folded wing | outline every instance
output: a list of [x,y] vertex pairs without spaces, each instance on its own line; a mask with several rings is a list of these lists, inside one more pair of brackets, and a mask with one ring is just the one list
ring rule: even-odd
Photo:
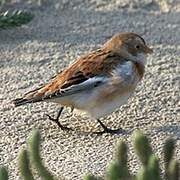
[[116,63],[114,63],[115,58],[117,59],[117,63],[120,63],[119,59],[122,58],[109,52],[105,52],[101,50],[97,51],[83,57],[76,61],[76,62],[53,78],[50,82],[39,88],[34,90],[27,93],[21,98],[13,100],[13,102],[15,106],[19,106],[24,104],[37,102],[50,99],[59,97],[58,98],[74,94],[79,93],[82,91],[97,87],[103,84],[108,76],[111,76],[111,70],[115,67]]

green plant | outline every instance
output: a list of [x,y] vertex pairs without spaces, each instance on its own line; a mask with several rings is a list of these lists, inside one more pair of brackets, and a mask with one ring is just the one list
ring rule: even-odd
[[47,180],[54,180],[55,178],[47,169],[44,165],[40,156],[40,135],[38,131],[37,130],[33,130],[27,142],[28,147],[27,150],[24,149],[20,151],[19,158],[19,167],[21,175],[24,179],[25,180],[34,180],[33,175],[30,168],[30,164],[36,169],[38,174],[42,179]]
[[8,180],[8,173],[5,167],[0,167],[0,180]]
[[[134,144],[135,151],[139,158],[142,164],[142,165],[136,175],[131,175],[133,174],[129,172],[127,164],[127,148],[126,144],[122,141],[119,142],[116,149],[115,153],[115,156],[113,160],[108,167],[106,171],[105,180],[159,180],[164,179],[169,180],[177,180],[180,178],[180,174],[179,163],[177,160],[173,160],[173,156],[175,147],[175,144],[173,139],[169,139],[165,142],[164,149],[165,174],[163,179],[163,177],[159,167],[159,162],[158,158],[154,155],[148,139],[142,132],[138,131],[136,131],[133,136],[133,146]],[[92,180],[96,180],[96,176],[93,176]],[[87,176],[83,179],[87,180]]]
[[31,13],[24,11],[18,10],[16,10],[12,12],[8,11],[4,12],[0,14],[0,28],[6,28],[20,26],[24,24],[26,24],[30,22],[33,18],[34,17]]
[[42,162],[40,155],[40,136],[39,132],[34,130],[31,135],[28,141],[29,158],[30,159],[32,164],[37,171],[40,177],[41,177],[45,180],[53,180],[54,178],[52,174],[45,168]]
[[[25,180],[35,180],[33,175],[32,168],[34,168],[37,172],[40,177],[44,180],[54,180],[56,179],[47,169],[44,165],[40,156],[40,135],[38,131],[37,130],[33,130],[27,142],[28,146],[28,148],[26,149],[22,148],[20,152],[18,158],[18,164],[21,177]],[[2,167],[0,170],[0,180],[8,180],[8,174],[6,168]]]
[[102,178],[98,177],[97,177],[93,175],[87,174],[89,175],[85,175],[87,176],[83,179],[86,180],[102,180]]
[[28,154],[27,150],[23,149],[22,149],[19,154],[18,158],[19,168],[21,175],[23,178],[23,179],[28,180],[34,180],[33,175],[30,168],[30,163]]
[[117,146],[116,148],[113,162],[111,163],[107,170],[106,177],[106,178],[110,180],[113,179],[113,180],[120,179],[126,179],[130,178],[130,176],[127,165],[127,148],[126,144],[122,141],[120,141]]
[[[39,131],[35,130],[34,129],[28,139],[27,144],[27,149],[21,149],[21,150],[18,157],[18,164],[21,177],[25,180],[35,180],[33,175],[32,168],[36,169],[37,172],[40,177],[44,180],[54,180],[56,179],[47,169],[44,165],[41,158],[40,153],[40,136]],[[5,167],[1,167],[0,170],[0,180],[8,180],[8,173]]]
[[[180,176],[179,162],[173,159],[173,156],[175,147],[175,143],[173,139],[168,139],[165,143],[163,150],[165,166],[165,172],[164,179],[159,167],[159,162],[158,158],[154,155],[148,139],[148,138],[139,131],[136,131],[133,136],[133,144],[135,148],[136,154],[138,155],[142,165],[137,173],[138,174],[133,175],[128,169],[128,165],[127,164],[128,160],[127,153],[128,152],[127,145],[123,141],[119,141],[118,145],[116,147],[113,160],[109,165],[106,171],[104,178],[100,177],[97,177],[93,175],[89,174],[84,177],[84,180],[104,180],[102,179],[109,180],[159,180],[163,179],[170,180],[179,180]],[[40,135],[37,130],[33,130],[27,142],[27,149],[21,149],[18,158],[18,164],[21,177],[25,180],[34,180],[32,168],[36,170],[39,176],[44,180],[54,180],[56,179],[45,167],[40,156]],[[0,167],[0,180],[8,180],[8,173],[5,167]]]

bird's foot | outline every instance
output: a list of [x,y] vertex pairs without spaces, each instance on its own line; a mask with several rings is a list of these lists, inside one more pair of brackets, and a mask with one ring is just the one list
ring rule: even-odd
[[101,135],[105,133],[114,134],[118,134],[123,130],[121,128],[117,129],[113,129],[107,128],[102,131],[95,132],[95,134]]
[[95,134],[101,135],[105,133],[113,134],[117,134],[123,131],[121,128],[115,129],[111,129],[107,127],[98,119],[97,121],[98,121],[103,129],[103,131],[95,132]]
[[49,120],[53,121],[54,122],[58,125],[61,130],[72,130],[72,129],[62,125],[59,121],[60,120],[56,118],[52,118],[50,115],[46,114],[47,117],[48,115]]
[[59,118],[63,110],[63,107],[60,108],[62,109],[60,109],[56,118],[52,118],[50,115],[46,114],[47,117],[48,115],[49,120],[50,120],[54,122],[58,125],[61,130],[65,130],[68,131],[68,130],[72,130],[72,129],[62,125],[59,121]]

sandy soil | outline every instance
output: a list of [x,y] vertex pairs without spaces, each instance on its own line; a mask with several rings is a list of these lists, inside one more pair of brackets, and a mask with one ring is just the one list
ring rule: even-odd
[[[179,101],[180,77],[180,5],[179,0],[170,1],[165,0],[160,2],[151,0],[132,1],[128,0],[108,0],[102,1],[90,0],[85,3],[81,0],[70,1],[66,0],[60,1],[55,1],[46,3],[39,8],[31,7],[31,9],[35,15],[35,19],[29,24],[21,28],[17,28],[8,30],[0,30],[0,104],[0,165],[5,164],[8,168],[11,179],[20,179],[18,175],[17,160],[17,154],[32,129],[37,127],[41,131],[43,142],[42,147],[42,151],[45,162],[51,171],[60,177],[61,175],[68,180],[76,180],[81,179],[83,175],[89,172],[100,175],[104,173],[108,161],[112,160],[112,150],[119,138],[128,141],[129,151],[130,168],[135,172],[139,166],[139,162],[132,149],[131,136],[134,129],[142,129],[150,138],[155,151],[161,158],[162,147],[163,143],[167,137],[172,136],[177,140],[177,144],[176,156],[180,156],[180,103]],[[101,136],[83,133],[83,131],[96,131],[100,128],[95,121],[89,118],[78,118],[70,117],[70,110],[66,109],[62,115],[61,122],[78,130],[72,133],[63,132],[54,124],[50,122],[44,114],[48,113],[52,115],[57,113],[58,108],[56,104],[41,103],[20,107],[15,109],[7,108],[7,103],[11,100],[36,87],[45,82],[56,73],[73,61],[79,55],[99,47],[105,40],[115,33],[122,31],[132,31],[141,34],[154,49],[154,54],[148,60],[145,76],[142,83],[138,87],[136,91],[136,95],[123,107],[104,119],[107,126],[115,128],[121,127],[125,130],[125,134],[113,135],[109,135],[105,134]]]

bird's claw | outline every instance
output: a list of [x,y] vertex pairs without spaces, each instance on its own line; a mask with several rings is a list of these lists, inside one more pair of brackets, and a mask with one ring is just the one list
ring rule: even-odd
[[72,128],[69,128],[65,126],[61,125],[58,119],[59,118],[52,118],[50,115],[46,114],[46,115],[49,119],[50,120],[54,122],[58,125],[61,130],[67,130],[65,131],[72,130]]
[[102,131],[94,132],[94,134],[101,135],[105,133],[113,134],[117,134],[121,132],[123,130],[121,128],[117,129],[104,128],[104,130]]

